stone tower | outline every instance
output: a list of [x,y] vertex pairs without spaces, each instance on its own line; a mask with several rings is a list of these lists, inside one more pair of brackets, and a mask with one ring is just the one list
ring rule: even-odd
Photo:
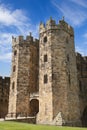
[[11,77],[10,90],[9,101],[9,105],[8,116],[12,117],[19,116],[25,116],[30,114],[30,104],[29,100],[30,102],[30,93],[32,92],[38,91],[38,81],[36,75],[38,75],[38,46],[39,41],[36,39],[34,40],[31,34],[25,38],[27,39],[25,41],[22,35],[17,38],[12,37],[12,72]]
[[73,28],[67,24],[64,20],[60,20],[58,24],[54,23],[56,22],[50,18],[50,20],[48,20],[45,26],[42,22],[40,25],[40,29],[39,34],[40,32],[39,51],[39,113],[37,116],[37,123],[46,124],[65,125],[79,125],[80,121],[79,99],[78,95],[79,93],[77,78],[76,59],[74,45],[74,35]]

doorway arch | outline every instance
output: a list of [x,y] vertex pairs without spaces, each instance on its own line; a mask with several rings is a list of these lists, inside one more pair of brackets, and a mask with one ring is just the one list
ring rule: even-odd
[[30,112],[31,110],[30,115],[32,116],[36,116],[36,115],[39,111],[39,101],[36,99],[32,99],[30,102],[30,110],[31,108]]
[[83,112],[82,119],[82,125],[83,127],[87,127],[87,106],[86,106]]

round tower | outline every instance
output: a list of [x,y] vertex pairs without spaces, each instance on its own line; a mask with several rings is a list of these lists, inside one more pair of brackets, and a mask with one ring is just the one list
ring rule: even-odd
[[78,89],[77,76],[76,63],[76,59],[74,45],[74,33],[73,28],[66,23],[63,17],[63,20],[60,20],[58,24],[51,18],[49,19],[45,26],[42,22],[40,25],[40,27],[39,34],[40,32],[39,51],[39,103],[39,113],[37,117],[37,123],[46,124],[64,125],[68,124],[69,125],[79,125],[80,114],[79,105]]

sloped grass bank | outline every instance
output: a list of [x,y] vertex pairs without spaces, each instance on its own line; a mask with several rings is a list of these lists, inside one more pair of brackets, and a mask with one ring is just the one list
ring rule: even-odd
[[2,121],[4,122],[0,122],[0,130],[87,130],[87,128],[83,128],[73,127],[65,127],[53,126],[39,125],[35,125],[24,123],[12,122]]

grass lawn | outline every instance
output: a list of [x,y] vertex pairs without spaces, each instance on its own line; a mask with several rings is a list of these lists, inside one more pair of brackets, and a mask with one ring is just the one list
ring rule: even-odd
[[87,130],[87,128],[83,128],[69,127],[63,127],[53,126],[39,125],[35,125],[24,123],[13,122],[9,122],[5,121],[6,122],[2,121],[4,122],[0,122],[0,130]]

